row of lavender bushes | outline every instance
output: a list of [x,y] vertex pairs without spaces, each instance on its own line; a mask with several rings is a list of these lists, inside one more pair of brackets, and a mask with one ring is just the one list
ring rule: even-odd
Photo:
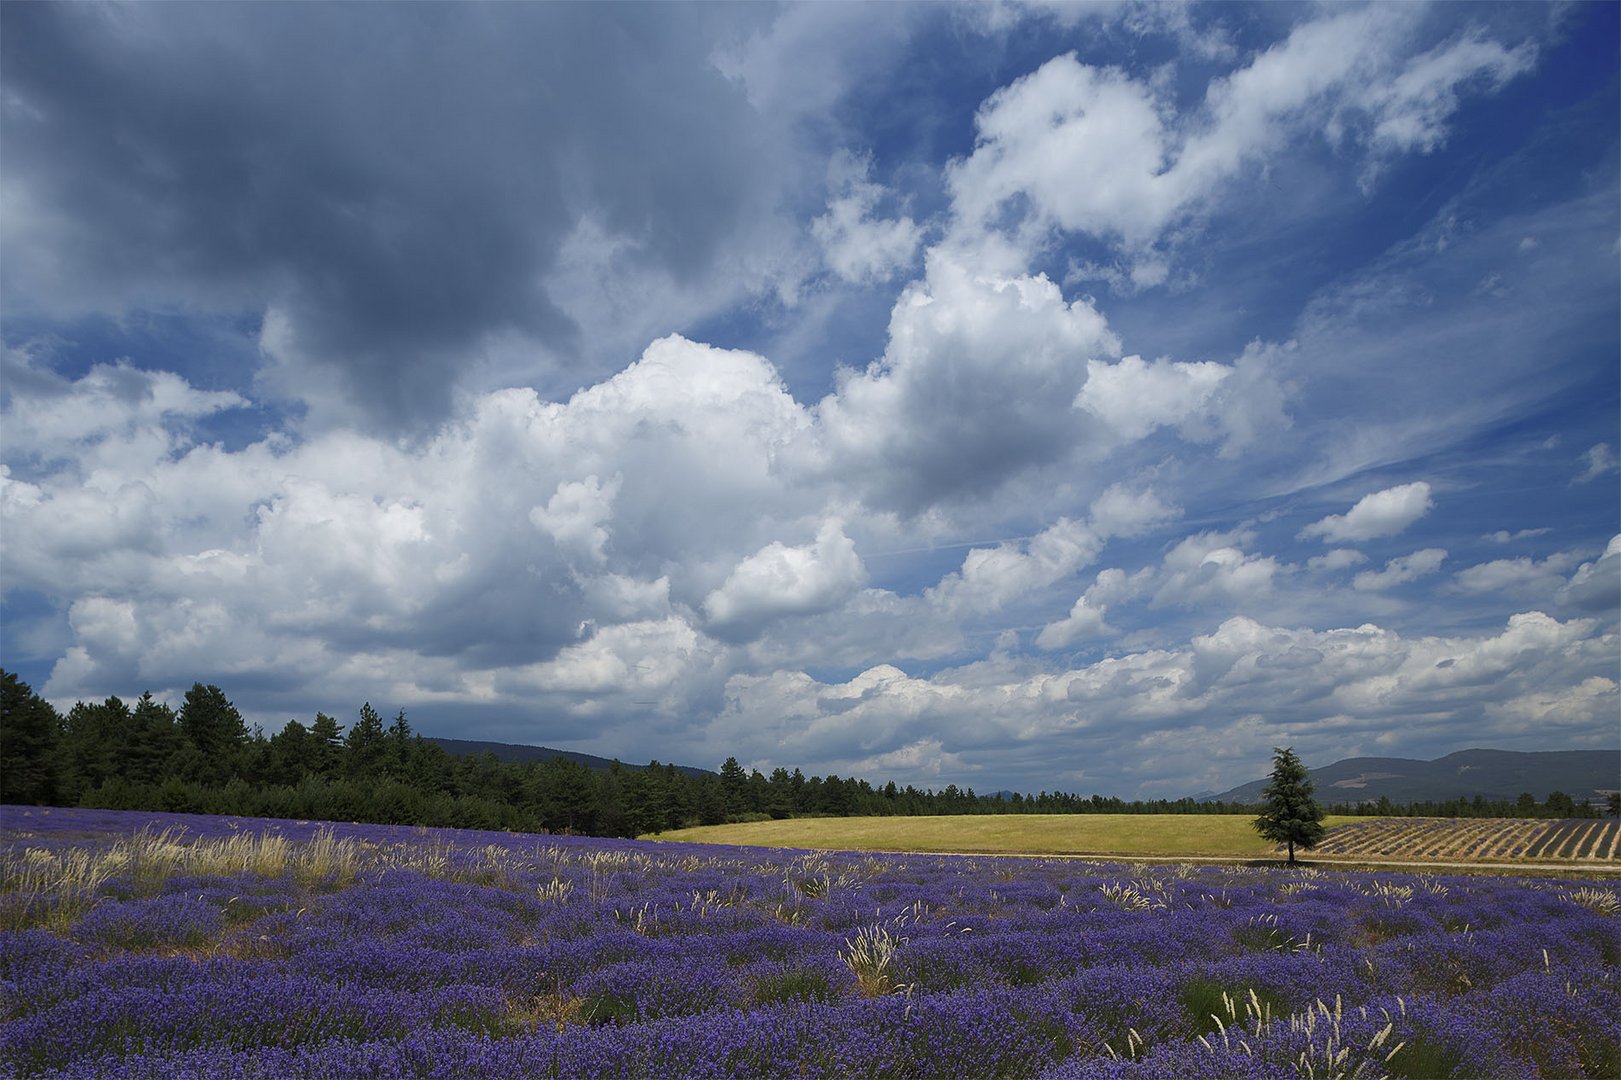
[[1599,881],[1326,872],[1309,868],[1130,866],[1059,860],[837,854],[380,826],[5,807],[0,898],[0,1074],[33,1077],[561,1077],[584,1076],[1160,1077],[1621,1076],[1621,922],[1614,887]]

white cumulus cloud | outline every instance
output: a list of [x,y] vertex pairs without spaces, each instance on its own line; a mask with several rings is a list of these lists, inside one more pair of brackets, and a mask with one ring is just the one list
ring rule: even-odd
[[1558,594],[1559,601],[1590,611],[1614,613],[1621,602],[1621,534],[1611,538],[1599,559],[1581,564]]
[[1175,605],[1185,607],[1213,605],[1244,605],[1255,601],[1271,591],[1274,581],[1285,568],[1274,557],[1246,553],[1241,546],[1250,538],[1244,533],[1206,532],[1184,539],[1166,555],[1163,564],[1163,577],[1153,600],[1155,606]]
[[1093,360],[1088,363],[1088,378],[1074,404],[1102,419],[1128,440],[1140,439],[1160,427],[1173,426],[1201,412],[1224,379],[1232,374],[1232,369],[1213,362],[1183,363],[1162,360],[1148,363],[1133,355],[1113,364]]
[[725,633],[769,619],[828,610],[852,594],[865,580],[865,570],[851,540],[845,535],[842,521],[831,520],[822,524],[812,544],[791,547],[775,541],[739,562],[722,585],[705,599],[703,607],[715,630]]
[[1436,572],[1447,557],[1447,551],[1437,548],[1428,548],[1389,560],[1383,569],[1378,571],[1365,571],[1356,575],[1353,580],[1353,588],[1363,591],[1383,591]]
[[1038,647],[1049,650],[1063,648],[1079,640],[1110,635],[1114,632],[1105,619],[1107,606],[1094,606],[1085,594],[1078,598],[1065,618],[1048,624],[1042,628],[1036,639]]
[[1537,53],[1532,45],[1511,48],[1473,32],[1419,55],[1412,55],[1412,34],[1421,13],[1405,4],[1332,9],[1296,24],[1287,37],[1258,54],[1246,65],[1210,81],[1198,106],[1179,114],[1165,86],[1119,69],[1085,63],[1072,53],[1059,56],[993,94],[977,112],[975,151],[952,165],[947,176],[959,225],[967,228],[1011,228],[1032,245],[1051,229],[1117,241],[1130,268],[1124,276],[1136,287],[1156,285],[1168,277],[1162,246],[1177,243],[1176,227],[1203,211],[1247,166],[1262,165],[1293,137],[1319,132],[1333,142],[1367,147],[1366,183],[1384,160],[1400,152],[1429,152],[1439,145],[1465,91],[1489,92],[1530,69]]
[[1423,480],[1383,490],[1363,497],[1345,515],[1331,515],[1307,526],[1299,532],[1301,538],[1321,537],[1329,542],[1355,542],[1397,535],[1427,514],[1434,506],[1430,485]]
[[[873,668],[847,682],[824,683],[801,673],[732,677],[726,688],[726,707],[709,728],[714,746],[740,747],[754,760],[800,764],[843,773],[855,762],[885,760],[901,782],[928,782],[935,754],[971,755],[976,764],[1003,762],[1046,785],[1097,786],[1097,778],[1117,772],[1134,791],[1154,793],[1152,778],[1163,766],[1175,775],[1253,775],[1278,733],[1256,717],[1289,715],[1291,735],[1309,759],[1379,736],[1391,754],[1423,744],[1431,727],[1469,725],[1474,734],[1529,748],[1523,716],[1561,701],[1576,705],[1564,733],[1567,739],[1600,745],[1613,738],[1614,662],[1617,640],[1587,620],[1559,621],[1537,611],[1513,615],[1500,630],[1477,636],[1409,636],[1372,624],[1323,630],[1288,628],[1237,616],[1177,647],[1141,651],[1056,671],[1013,660],[989,660],[919,679],[890,666]],[[1078,762],[1071,771],[1054,759]]]
[[886,279],[913,264],[924,230],[909,217],[881,218],[874,215],[886,190],[868,179],[870,163],[845,153],[836,156],[829,174],[835,190],[826,213],[811,222],[811,234],[821,245],[829,268],[846,281],[871,283]]

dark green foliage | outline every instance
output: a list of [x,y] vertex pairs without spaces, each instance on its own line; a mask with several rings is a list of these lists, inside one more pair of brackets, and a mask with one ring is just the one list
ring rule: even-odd
[[[779,767],[774,769],[769,780],[767,805],[765,811],[771,819],[780,820],[790,818],[793,813],[791,778],[786,769]],[[884,793],[892,801],[896,795],[892,780]]]
[[275,785],[294,785],[305,775],[319,772],[320,747],[314,735],[298,720],[290,720],[281,732],[271,737],[268,744],[267,778]]
[[525,785],[525,798],[535,806],[544,827],[550,832],[592,835],[596,830],[598,813],[596,784],[590,770],[578,764],[559,757],[532,769]]
[[1188,1016],[1193,1031],[1197,1034],[1211,1034],[1226,1026],[1240,1025],[1246,1016],[1246,1010],[1251,1007],[1250,996],[1252,992],[1260,1006],[1274,1015],[1288,1015],[1287,1004],[1277,995],[1265,989],[1229,988],[1210,978],[1195,977],[1184,984],[1179,993],[1179,1001]]
[[587,995],[581,1002],[578,1015],[588,1024],[594,1026],[632,1022],[636,1019],[637,1009],[634,999],[627,995],[621,995],[604,991]]
[[753,987],[753,999],[757,1005],[833,1001],[837,995],[825,971],[786,966],[757,977]]
[[194,754],[185,756],[184,772],[188,778],[207,784],[223,784],[236,770],[238,755],[248,742],[249,733],[240,714],[217,686],[195,683],[186,694],[178,715],[178,728]]
[[76,703],[65,718],[59,745],[58,794],[65,802],[75,802],[86,792],[119,775],[125,764],[125,750],[128,744],[132,715],[127,705],[115,695],[98,704]]
[[1392,1055],[1386,1065],[1392,1077],[1405,1077],[1414,1080],[1428,1080],[1452,1076],[1463,1060],[1462,1049],[1449,1043],[1420,1036],[1411,1038]]
[[1238,928],[1234,932],[1235,943],[1248,952],[1263,952],[1276,951],[1287,946],[1290,937],[1276,926],[1250,925]]
[[1309,850],[1321,841],[1326,831],[1321,823],[1325,813],[1313,797],[1314,789],[1306,768],[1290,748],[1274,748],[1274,766],[1270,782],[1263,793],[1264,802],[1261,813],[1254,821],[1254,828],[1263,838],[1278,844],[1287,844],[1290,864],[1295,862],[1296,846]]
[[1396,804],[1386,797],[1372,801],[1366,800],[1355,803],[1336,803],[1327,808],[1329,813],[1337,815],[1390,817],[1395,816],[1459,818],[1596,818],[1600,816],[1600,808],[1587,802],[1576,802],[1556,810],[1536,800],[1535,796],[1525,792],[1515,800],[1491,800],[1479,795],[1468,799],[1427,800]]
[[344,741],[344,772],[350,779],[361,779],[378,776],[387,752],[387,742],[381,717],[369,703],[362,705],[359,721],[351,727]]
[[722,781],[710,776],[702,776],[693,780],[693,796],[692,803],[694,814],[700,825],[724,824],[728,821],[746,820],[747,810],[729,813],[722,791]]
[[313,747],[313,771],[319,775],[329,777],[335,775],[338,770],[343,747],[342,726],[333,718],[322,712],[318,712],[310,731]]
[[0,799],[13,804],[49,803],[56,796],[56,754],[61,732],[61,721],[54,708],[12,673],[0,670]]
[[179,728],[177,716],[167,704],[156,702],[148,691],[138,701],[128,721],[122,776],[134,784],[153,785],[161,783],[184,744],[184,738]]
[[748,775],[734,757],[728,757],[720,767],[720,781],[724,803],[724,813],[733,818],[738,817],[752,809],[750,805]]
[[665,829],[669,810],[666,786],[656,761],[646,769],[624,775],[621,782],[625,830],[628,835],[639,835],[661,832]]
[[1621,1075],[1621,1041],[1603,1032],[1584,1032],[1578,1036],[1578,1058],[1585,1076],[1600,1077]]
[[1572,796],[1562,791],[1555,791],[1550,793],[1545,803],[1546,807],[1553,816],[1561,818],[1573,817],[1576,812],[1576,806]]

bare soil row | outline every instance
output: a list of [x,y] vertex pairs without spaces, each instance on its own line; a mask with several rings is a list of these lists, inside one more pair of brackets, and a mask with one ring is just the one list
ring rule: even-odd
[[1613,862],[1621,855],[1621,819],[1528,820],[1508,819],[1386,818],[1337,826],[1313,851],[1313,855],[1378,859],[1456,860],[1477,862],[1568,861],[1576,864]]

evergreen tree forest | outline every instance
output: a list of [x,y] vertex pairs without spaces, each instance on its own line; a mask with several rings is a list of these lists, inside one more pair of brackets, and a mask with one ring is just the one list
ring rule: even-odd
[[[728,758],[715,773],[686,771],[658,761],[596,769],[559,757],[544,762],[504,763],[490,753],[454,755],[411,729],[403,710],[388,722],[368,702],[344,722],[319,711],[309,723],[294,719],[272,735],[250,728],[220,687],[194,683],[177,710],[146,693],[134,701],[78,702],[64,715],[9,671],[0,675],[0,804],[70,806],[632,837],[686,826],[789,817],[1030,813],[1251,814],[1254,807],[1190,799],[1134,801],[1059,792],[979,794],[952,784],[936,790],[776,768],[768,776]],[[1543,804],[1527,793],[1514,803],[1476,799],[1402,807],[1385,802],[1327,807],[1329,812],[1388,815],[1548,817],[1589,816],[1597,812],[1556,792]]]

